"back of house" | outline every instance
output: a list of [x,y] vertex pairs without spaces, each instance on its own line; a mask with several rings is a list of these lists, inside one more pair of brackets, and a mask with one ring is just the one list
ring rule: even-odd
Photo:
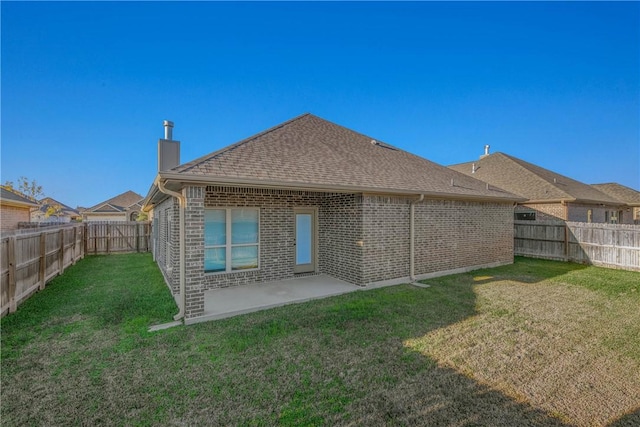
[[202,316],[204,311],[204,293],[218,288],[323,274],[360,286],[392,281],[405,282],[426,277],[509,263],[513,262],[513,204],[522,198],[378,140],[309,114],[304,114],[239,142],[187,163],[179,164],[179,142],[172,139],[172,122],[164,122],[168,132],[159,142],[160,170],[145,200],[145,210],[150,211],[155,231],[154,256],[188,320]]

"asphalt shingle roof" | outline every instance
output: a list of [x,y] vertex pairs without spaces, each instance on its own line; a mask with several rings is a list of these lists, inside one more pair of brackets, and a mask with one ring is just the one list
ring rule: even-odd
[[[101,212],[104,205],[110,205],[120,212],[125,211],[128,207],[137,203],[141,203],[143,197],[133,191],[129,190],[112,198],[95,205],[92,207],[85,210],[85,212]],[[114,210],[109,210],[112,212]]]
[[45,197],[39,201],[40,207],[40,211],[45,212],[45,214],[50,206],[56,207],[54,206],[60,206],[63,214],[68,215],[79,215],[78,210],[72,208],[50,197]]
[[[500,152],[496,152],[472,162],[463,163],[449,166],[449,168],[484,181],[532,201],[557,200],[571,200],[609,204],[619,204],[619,201],[601,192],[589,185]],[[471,173],[475,164],[475,173]]]
[[31,206],[37,206],[36,202],[33,201],[25,197],[19,195],[0,186],[0,200],[12,201]]
[[250,181],[262,180],[283,185],[291,184],[302,185],[307,184],[322,185],[328,188],[346,186],[371,191],[381,190],[432,194],[436,193],[455,197],[496,198],[512,200],[519,198],[500,189],[490,188],[484,183],[410,153],[310,114],[305,114],[218,151],[176,167],[167,172],[172,175],[179,174],[186,179],[190,176],[206,177],[215,183],[216,179],[231,178]]
[[602,184],[592,184],[592,187],[594,187],[598,190],[622,202],[632,206],[640,206],[640,191],[635,190],[617,183],[604,183]]

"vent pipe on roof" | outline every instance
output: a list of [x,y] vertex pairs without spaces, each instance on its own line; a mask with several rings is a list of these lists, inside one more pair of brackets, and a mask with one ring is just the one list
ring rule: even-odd
[[484,146],[484,154],[480,156],[480,160],[481,159],[485,157],[490,155],[489,154],[490,144],[489,146],[488,144]]
[[167,140],[172,140],[172,130],[174,126],[174,122],[167,120],[163,120],[163,124],[165,131],[165,135],[164,139]]
[[473,163],[472,166],[472,173],[473,175],[476,171],[476,163]]

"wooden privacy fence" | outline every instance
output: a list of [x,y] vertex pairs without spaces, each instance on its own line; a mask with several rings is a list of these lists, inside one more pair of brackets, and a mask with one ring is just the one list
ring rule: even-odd
[[90,222],[85,224],[86,229],[85,250],[86,254],[103,254],[133,252],[146,252],[150,251],[151,229],[151,222],[122,222],[118,223],[112,222]]
[[76,225],[27,233],[22,233],[5,237],[0,240],[0,271],[1,275],[0,284],[1,308],[2,316],[8,312],[14,312],[19,304],[30,296],[36,291],[45,287],[46,283],[56,276],[63,273],[66,268],[84,256],[84,227],[80,225]]
[[515,255],[539,258],[569,261],[591,264],[599,266],[636,271],[640,271],[640,226],[634,225],[568,222],[549,222],[515,221],[514,226],[514,251]]
[[0,308],[2,316],[9,312],[14,312],[18,305],[38,290],[42,290],[51,279],[63,273],[65,269],[88,254],[105,254],[117,252],[146,252],[150,250],[151,226],[149,222],[125,222],[123,223],[91,223],[73,224],[37,230],[23,230],[0,237]]

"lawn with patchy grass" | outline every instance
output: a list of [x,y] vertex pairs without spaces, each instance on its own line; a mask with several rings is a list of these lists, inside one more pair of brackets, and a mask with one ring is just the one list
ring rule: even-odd
[[177,310],[160,274],[148,254],[87,257],[18,308],[18,312],[2,319],[1,379],[2,383],[1,415],[2,425],[439,425],[455,426],[640,425],[640,274],[548,261],[518,259],[514,265],[426,281],[429,289],[405,285],[344,295],[250,314],[234,318],[148,333],[148,325],[170,321]]

